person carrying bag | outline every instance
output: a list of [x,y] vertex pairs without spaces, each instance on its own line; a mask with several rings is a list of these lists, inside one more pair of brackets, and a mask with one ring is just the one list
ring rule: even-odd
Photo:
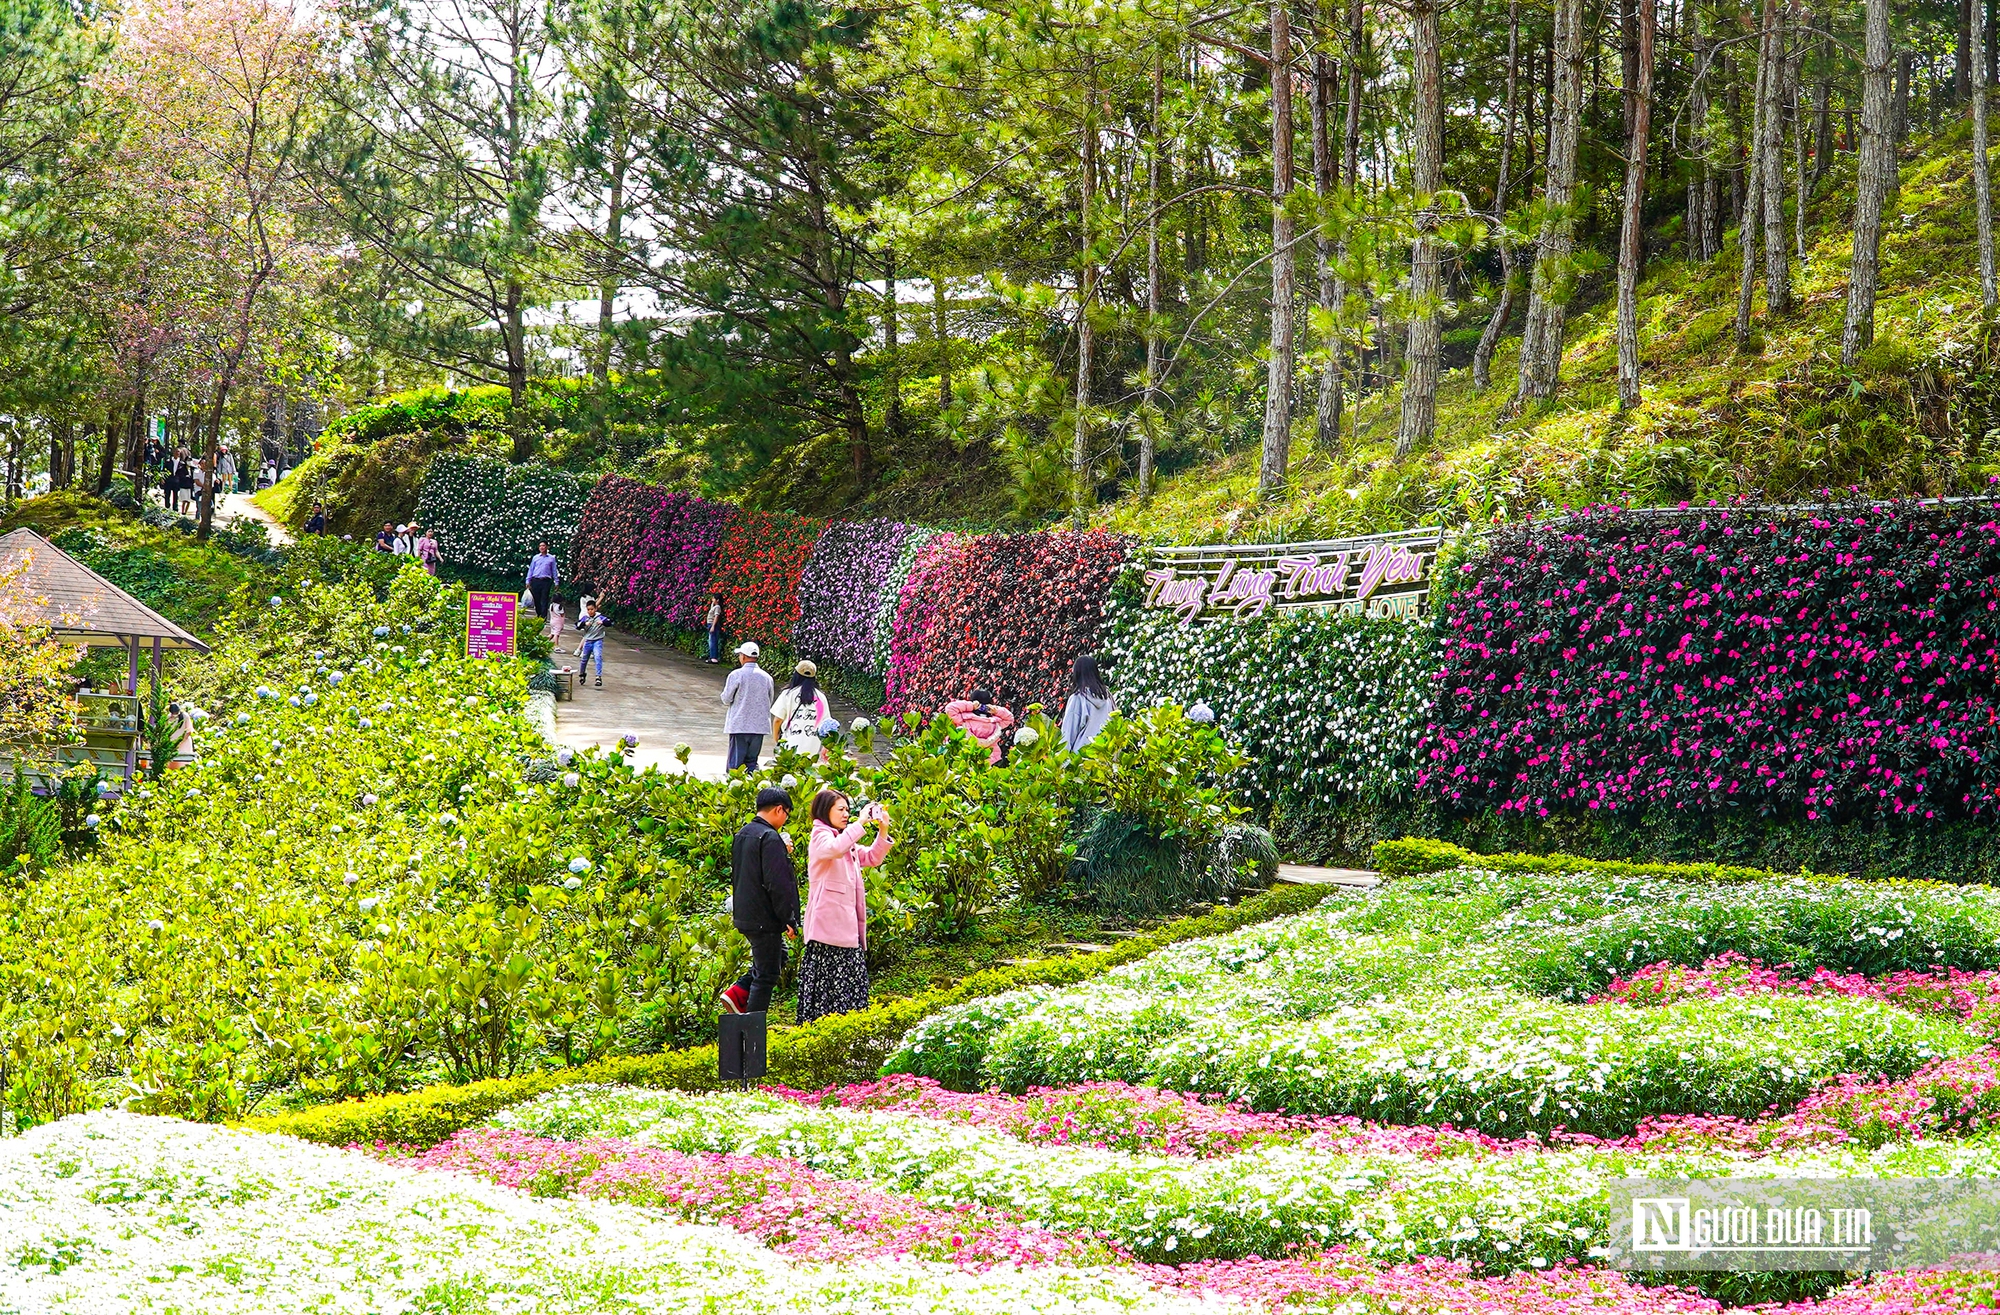
[[[868,1006],[869,984],[866,961],[867,899],[863,869],[882,864],[892,844],[888,815],[877,802],[866,805],[858,819],[851,818],[849,797],[835,790],[821,790],[812,804],[813,825],[808,858],[809,887],[799,973],[798,1022],[804,1023],[825,1015],[858,1011]],[[860,846],[866,825],[872,822],[878,830],[873,844]]]

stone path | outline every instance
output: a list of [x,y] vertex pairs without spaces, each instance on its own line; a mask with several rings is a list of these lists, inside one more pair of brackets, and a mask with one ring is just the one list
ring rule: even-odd
[[1366,870],[1330,868],[1280,862],[1277,871],[1277,881],[1285,883],[1315,885],[1337,885],[1360,888],[1372,888],[1380,883],[1379,874]]
[[[708,779],[720,779],[727,759],[727,739],[723,729],[724,707],[718,700],[729,666],[709,664],[683,652],[610,627],[606,633],[603,688],[578,680],[574,699],[556,703],[556,743],[577,748],[599,745],[611,748],[623,734],[635,734],[640,742],[630,759],[636,767],[657,766],[664,771],[683,771],[673,752],[676,742],[692,746],[688,770]],[[555,656],[556,667],[574,667],[575,630],[567,628]],[[862,712],[829,695],[834,715],[846,724]],[[772,673],[781,689],[786,673]],[[767,735],[764,748],[767,759],[773,748]]]

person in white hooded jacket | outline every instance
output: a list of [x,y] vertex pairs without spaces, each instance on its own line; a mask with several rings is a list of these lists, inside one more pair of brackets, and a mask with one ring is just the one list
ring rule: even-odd
[[1116,710],[1115,703],[1101,677],[1094,655],[1086,654],[1075,658],[1071,678],[1072,689],[1064,705],[1061,723],[1062,740],[1071,752],[1078,752],[1095,739]]

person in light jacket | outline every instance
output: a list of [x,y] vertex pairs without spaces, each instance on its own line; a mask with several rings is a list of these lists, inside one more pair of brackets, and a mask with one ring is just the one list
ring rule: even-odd
[[1015,721],[1014,714],[1008,709],[993,702],[991,693],[976,687],[967,699],[948,702],[943,709],[954,725],[963,730],[991,753],[991,762],[1000,763],[1003,753],[1002,735]]
[[1094,655],[1085,654],[1075,658],[1071,678],[1072,689],[1065,703],[1061,723],[1063,742],[1071,752],[1078,752],[1096,738],[1117,708],[1102,679]]
[[754,771],[758,767],[764,738],[770,728],[771,709],[775,693],[772,678],[757,665],[761,650],[755,642],[747,641],[736,649],[740,666],[725,680],[720,699],[726,709],[725,728],[729,746],[726,770],[732,772],[742,766]]
[[[859,819],[851,819],[849,798],[836,790],[821,790],[812,803],[813,824],[808,853],[808,894],[802,934],[804,943],[799,970],[797,1019],[801,1024],[829,1014],[858,1011],[867,1007],[869,986],[866,963],[867,905],[863,869],[880,865],[892,844],[888,817],[879,804],[868,804]],[[860,845],[867,823],[876,825],[875,842],[864,848]]]

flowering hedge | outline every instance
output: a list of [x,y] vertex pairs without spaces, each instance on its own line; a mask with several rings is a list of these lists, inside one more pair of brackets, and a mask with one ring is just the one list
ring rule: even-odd
[[926,527],[912,525],[899,550],[894,563],[881,582],[876,606],[871,670],[886,677],[891,660],[894,635],[902,594],[922,548],[941,532]]
[[599,481],[581,513],[567,559],[568,576],[576,586],[594,593],[604,604],[620,603],[632,575],[633,562],[668,495],[651,484],[612,474]]
[[804,656],[831,661],[858,672],[882,673],[876,658],[876,636],[885,587],[902,559],[902,550],[911,533],[910,525],[881,519],[856,522],[833,522],[821,535],[799,580],[799,620],[793,635],[793,647]]
[[693,628],[702,624],[712,567],[727,529],[736,517],[735,507],[676,492],[662,499],[632,554],[632,574],[623,600],[629,605],[656,614],[670,624]]
[[595,481],[533,463],[524,464],[447,452],[434,457],[422,486],[416,519],[434,533],[443,561],[454,566],[501,575],[523,575],[539,541],[546,542],[559,554],[570,545]]
[[936,642],[935,633],[942,610],[949,566],[967,542],[964,536],[947,532],[931,535],[913,552],[893,613],[888,659],[885,665],[885,714],[899,714],[907,709],[921,706],[913,695],[914,682]]
[[1073,659],[1097,646],[1105,595],[1132,548],[1133,540],[1099,530],[980,536],[967,541],[941,564],[934,579],[927,581],[920,602],[934,609],[922,631],[921,652],[902,674],[893,697],[903,705],[933,710],[983,685],[1000,702],[1018,710],[1035,702],[1059,711]]
[[1444,672],[1423,783],[1455,809],[1532,815],[1644,808],[1833,820],[1989,818],[2000,812],[2000,706],[1993,689],[2000,662],[2000,530],[1991,503],[1887,504],[1789,512],[1721,508],[1671,517],[1599,508],[1556,523],[1506,531],[1473,563],[1440,618]]
[[715,557],[708,588],[722,595],[731,637],[783,645],[790,642],[799,614],[799,579],[826,523],[781,512],[743,512],[728,525]]
[[1128,709],[1166,702],[1210,705],[1229,742],[1252,761],[1236,784],[1258,806],[1285,801],[1309,808],[1354,801],[1380,803],[1403,798],[1418,776],[1417,750],[1429,718],[1436,654],[1433,633],[1427,625],[1305,611],[1274,613],[1250,622],[1185,625],[1170,609],[1144,609],[1135,577],[1127,575],[1111,593],[1101,649],[1120,705]]

